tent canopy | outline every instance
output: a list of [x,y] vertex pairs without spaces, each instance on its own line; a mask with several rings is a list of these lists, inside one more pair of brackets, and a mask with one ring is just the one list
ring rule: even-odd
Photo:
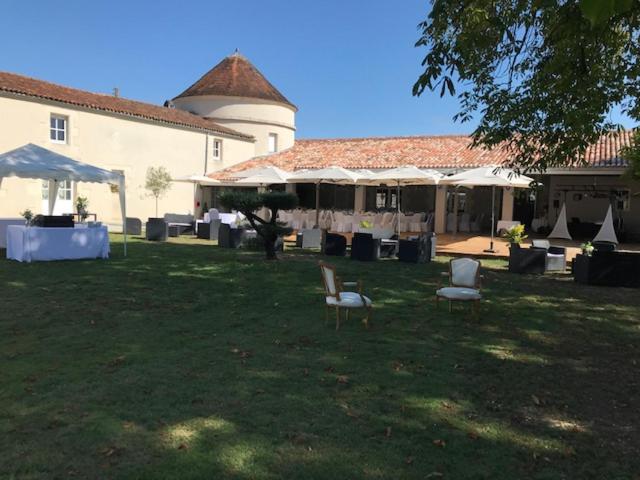
[[16,177],[60,181],[68,180],[79,182],[108,183],[119,185],[123,178],[121,174],[76,161],[67,157],[31,143],[0,155],[0,177]]
[[117,185],[119,189],[124,238],[124,254],[127,255],[125,180],[124,175],[77,161],[39,146],[30,143],[0,155],[0,186],[3,177],[13,177],[48,180],[49,184],[49,213],[52,214],[57,196],[58,183],[65,180],[78,182],[105,183]]

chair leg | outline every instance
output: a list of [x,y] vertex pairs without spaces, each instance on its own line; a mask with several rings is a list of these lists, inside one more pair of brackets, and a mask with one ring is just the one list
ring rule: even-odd
[[452,313],[452,302],[453,301],[449,300],[449,313]]
[[339,307],[336,307],[336,331],[339,329],[340,325],[340,312]]
[[371,319],[372,312],[372,308],[371,307],[367,307],[366,310],[367,310],[367,314],[364,320],[366,330],[367,328],[368,330],[370,325],[369,323]]
[[480,302],[481,301],[478,300],[474,301],[474,313],[476,318],[479,318],[480,306]]
[[327,325],[329,321],[329,306],[325,304],[325,325]]
[[440,299],[438,295],[435,295],[435,304],[436,310],[439,306],[439,301]]
[[347,307],[345,315],[345,320],[348,322],[349,321],[350,309],[348,308]]

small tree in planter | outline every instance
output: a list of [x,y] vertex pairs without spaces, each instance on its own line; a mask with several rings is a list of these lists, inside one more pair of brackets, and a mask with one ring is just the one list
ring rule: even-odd
[[88,197],[78,196],[76,200],[76,210],[80,221],[84,222],[88,216],[88,208],[89,202],[87,198]]
[[524,234],[525,226],[521,224],[522,225],[517,225],[510,228],[503,234],[503,238],[507,239],[510,244],[515,244],[520,245],[524,239],[526,239],[528,236]]
[[[266,258],[270,260],[277,259],[276,246],[279,237],[291,233],[292,229],[277,221],[278,210],[289,210],[295,208],[298,204],[298,197],[294,194],[283,192],[269,192],[263,193],[232,191],[222,193],[219,198],[221,204],[227,208],[241,212],[263,240]],[[270,210],[270,220],[266,221],[257,215],[258,210],[264,207]]]
[[155,197],[155,216],[158,217],[158,200],[167,193],[171,186],[171,176],[167,170],[163,167],[149,167],[147,170],[145,188],[151,192],[151,196]]

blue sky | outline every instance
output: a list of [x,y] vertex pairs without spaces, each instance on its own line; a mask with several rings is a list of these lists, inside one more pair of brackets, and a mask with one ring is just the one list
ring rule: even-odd
[[412,47],[418,36],[417,24],[426,16],[430,3],[425,0],[293,0],[175,1],[67,0],[62,2],[15,0],[3,0],[3,14],[0,18],[0,69],[92,91],[109,92],[117,86],[125,97],[159,104],[181,92],[236,48],[249,58],[281,92],[300,108],[297,118],[298,138],[312,138],[467,133],[473,129],[474,123],[456,124],[451,119],[457,110],[457,100],[429,92],[418,98],[411,96],[411,87],[419,74],[423,51]]

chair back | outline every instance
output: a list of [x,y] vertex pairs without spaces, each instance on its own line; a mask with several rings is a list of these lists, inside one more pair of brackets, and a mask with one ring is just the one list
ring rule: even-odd
[[450,282],[452,286],[473,288],[477,288],[479,282],[480,262],[470,258],[459,258],[450,260]]
[[319,264],[321,271],[323,282],[325,289],[325,293],[327,297],[335,297],[339,302],[340,298],[340,288],[335,266],[321,262]]
[[542,248],[546,250],[549,250],[550,246],[550,242],[547,240],[532,240],[532,243],[533,247],[538,248]]
[[214,208],[210,208],[208,212],[209,216],[209,221],[220,218],[218,209]]

